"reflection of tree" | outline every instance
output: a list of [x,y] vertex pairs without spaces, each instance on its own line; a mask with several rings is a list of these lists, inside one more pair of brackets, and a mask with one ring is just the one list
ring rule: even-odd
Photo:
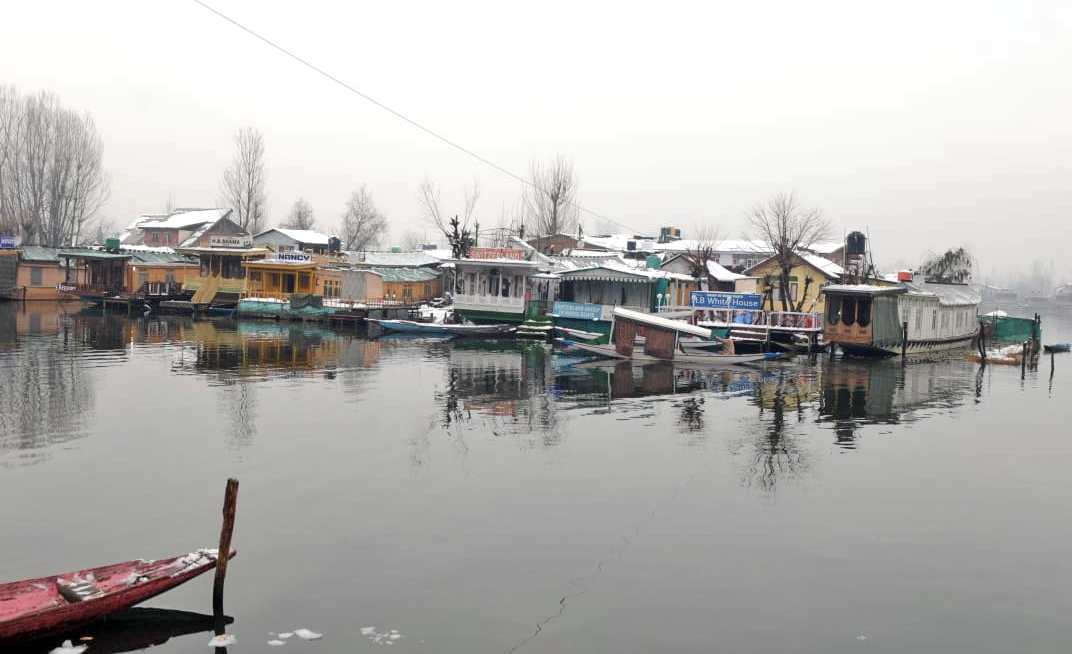
[[686,430],[692,432],[699,431],[703,429],[704,422],[703,418],[704,414],[704,399],[701,397],[691,397],[684,400],[680,406],[681,410],[681,416],[678,423]]
[[[61,322],[57,331],[47,335],[20,337],[10,329],[4,328],[0,345],[0,455],[18,450],[24,463],[36,463],[43,459],[33,451],[86,436],[85,425],[93,406],[94,395],[91,381],[85,371],[87,360],[73,353],[71,349],[81,349],[81,343],[71,337],[72,325]],[[0,323],[10,326],[15,307],[2,306],[0,310]]]
[[815,400],[807,375],[792,375],[784,371],[765,380],[759,386],[753,401],[759,408],[758,423],[758,434],[746,436],[733,444],[732,453],[746,459],[741,473],[743,484],[750,487],[754,485],[772,495],[780,482],[801,477],[810,469],[811,461],[807,448],[808,442],[805,431],[806,419],[805,409]]
[[255,416],[257,403],[256,398],[256,391],[254,385],[244,380],[234,380],[219,386],[220,403],[231,419],[231,427],[228,435],[230,444],[234,446],[242,446],[250,444],[256,434]]

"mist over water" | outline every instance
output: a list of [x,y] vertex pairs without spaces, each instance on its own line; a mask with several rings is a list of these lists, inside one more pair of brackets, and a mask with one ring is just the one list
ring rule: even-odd
[[[216,544],[224,482],[230,475],[241,479],[234,543],[240,554],[229,567],[226,605],[239,651],[263,649],[276,634],[306,627],[325,637],[283,646],[321,652],[368,651],[387,645],[402,652],[699,652],[1065,652],[1072,572],[1064,562],[1072,531],[1067,516],[1067,403],[1072,357],[1042,357],[1036,370],[977,365],[957,357],[924,363],[799,357],[763,366],[708,370],[582,362],[539,344],[363,338],[358,332],[287,323],[102,316],[56,304],[0,304],[0,467],[1,581],[17,580],[138,557],[158,558]],[[210,612],[210,582],[206,576],[152,600],[150,607]],[[1044,342],[1072,341],[1072,316],[1044,314]],[[211,634],[177,635],[154,649],[165,652],[202,651]]]

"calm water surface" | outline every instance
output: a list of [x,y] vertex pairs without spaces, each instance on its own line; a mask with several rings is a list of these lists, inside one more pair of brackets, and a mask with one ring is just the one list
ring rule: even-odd
[[[760,368],[724,371],[582,365],[541,345],[364,339],[351,332],[288,324],[99,316],[55,305],[0,306],[0,580],[14,580],[134,558],[159,558],[216,543],[225,478],[241,479],[235,542],[240,554],[229,569],[226,606],[239,642],[230,651],[362,652],[386,647],[373,636],[398,629],[392,652],[457,652],[1068,652],[1072,609],[1070,436],[1072,355],[1042,359],[1036,372],[953,360],[907,364],[799,358]],[[149,606],[209,613],[212,582],[207,575],[154,600]],[[210,634],[175,636],[153,651],[203,653]],[[325,633],[322,640],[267,647],[272,634],[302,627]],[[1046,315],[1045,341],[1072,340],[1072,316]]]

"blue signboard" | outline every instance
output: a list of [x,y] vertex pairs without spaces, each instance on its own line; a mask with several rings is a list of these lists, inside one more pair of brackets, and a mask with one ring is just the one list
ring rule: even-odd
[[556,301],[553,305],[552,311],[555,315],[563,318],[585,320],[597,320],[601,318],[602,306],[598,304],[569,302],[563,301]]
[[762,297],[757,294],[729,293],[723,292],[693,291],[690,295],[690,305],[695,308],[714,309],[727,309],[758,310],[762,309]]
[[0,249],[16,249],[16,240],[15,236],[0,236]]

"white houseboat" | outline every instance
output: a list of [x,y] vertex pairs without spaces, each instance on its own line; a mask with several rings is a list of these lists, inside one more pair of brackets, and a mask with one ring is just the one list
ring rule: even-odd
[[895,284],[870,283],[847,285],[828,285],[821,290],[826,296],[826,315],[823,335],[827,343],[837,344],[845,354],[864,356],[879,356],[925,354],[967,347],[979,330],[977,318],[980,295],[967,284],[942,284],[904,280]]
[[532,279],[546,266],[540,262],[527,260],[525,251],[518,249],[492,248],[475,248],[470,248],[468,258],[448,260],[444,263],[453,265],[455,272],[455,284],[453,298],[453,311],[474,323],[521,323],[529,316],[529,310],[538,312],[541,293],[537,283]]

